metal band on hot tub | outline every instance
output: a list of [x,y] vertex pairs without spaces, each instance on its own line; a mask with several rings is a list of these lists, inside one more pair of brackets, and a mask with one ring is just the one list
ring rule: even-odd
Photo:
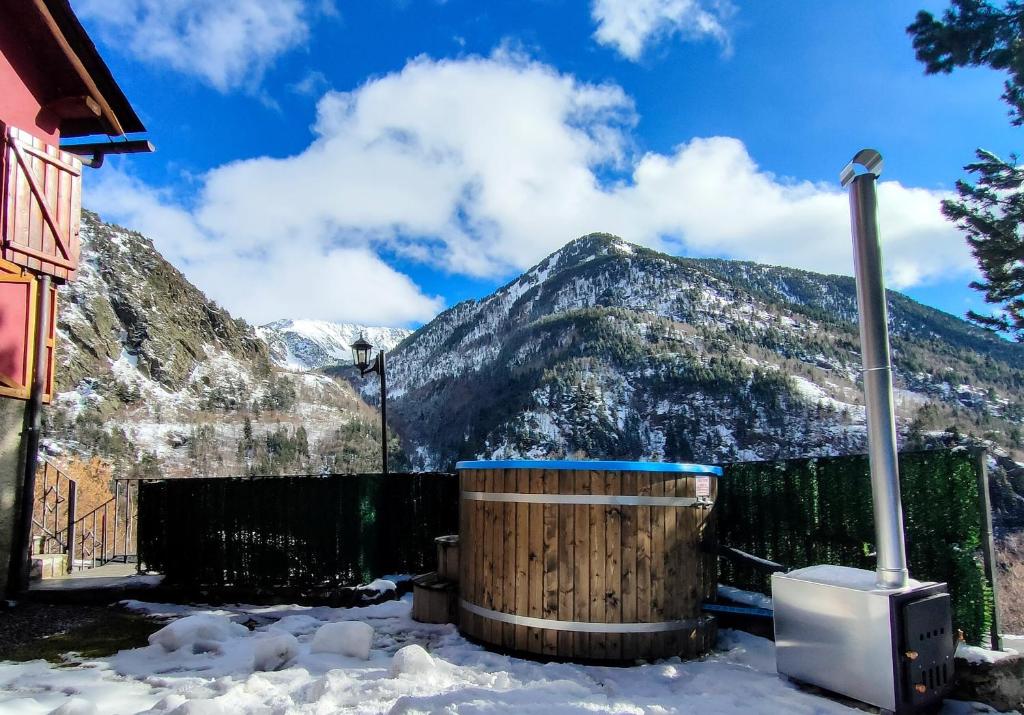
[[710,506],[713,502],[708,498],[639,496],[616,495],[575,494],[522,493],[498,492],[462,491],[462,498],[467,500],[495,502],[574,505],[606,505],[682,507],[700,505]]
[[465,610],[475,615],[505,623],[514,625],[553,630],[592,633],[626,634],[639,633],[657,633],[694,628],[709,621],[709,617],[660,622],[606,623],[555,620],[516,615],[485,608],[460,599],[460,606]]

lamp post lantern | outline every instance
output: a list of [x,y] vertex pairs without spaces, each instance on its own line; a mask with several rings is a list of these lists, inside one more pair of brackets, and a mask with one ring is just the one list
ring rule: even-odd
[[359,339],[351,345],[353,353],[353,363],[363,377],[372,372],[377,372],[380,378],[381,441],[382,453],[382,471],[384,475],[388,475],[388,450],[386,408],[387,401],[386,384],[386,359],[384,350],[379,350],[371,365],[370,356],[373,346],[360,334]]

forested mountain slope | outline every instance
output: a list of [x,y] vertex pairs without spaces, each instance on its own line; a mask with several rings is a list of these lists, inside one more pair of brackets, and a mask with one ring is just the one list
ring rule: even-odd
[[[392,422],[417,466],[447,469],[457,458],[483,456],[584,456],[706,461],[711,462],[857,452],[865,447],[854,281],[850,278],[734,261],[674,258],[601,233],[575,240],[487,298],[457,304],[408,337],[391,356],[389,373]],[[956,431],[989,438],[1009,449],[1020,449],[1024,406],[1024,346],[1003,341],[954,317],[890,291],[889,302],[897,402],[905,444],[936,442]],[[376,387],[371,381],[362,387],[372,401]]]
[[104,222],[92,212],[82,212],[82,255],[78,279],[60,289],[58,303],[58,397],[45,414],[48,448],[68,459],[95,456],[115,462],[115,474],[210,475],[368,470],[378,469],[380,454],[375,411],[363,403],[347,382],[323,375],[282,370],[273,361],[266,341],[249,325],[213,303],[160,255],[151,240],[139,233]]

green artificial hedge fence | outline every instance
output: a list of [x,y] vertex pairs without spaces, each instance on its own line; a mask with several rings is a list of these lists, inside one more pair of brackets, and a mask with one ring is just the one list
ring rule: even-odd
[[[138,556],[146,568],[163,573],[168,583],[197,586],[294,587],[351,586],[385,574],[426,572],[435,569],[434,537],[458,532],[458,482],[454,474],[416,474],[174,479],[142,482],[138,495]],[[853,456],[728,464],[719,483],[717,507],[720,543],[792,568],[822,563],[874,569],[874,529],[867,457]],[[979,491],[979,459],[967,449],[901,453],[900,469],[910,572],[913,578],[948,582],[953,599],[954,621],[970,643],[981,643],[989,632],[995,607],[982,560],[983,516]],[[720,582],[770,594],[770,575],[724,557],[720,562]]]
[[[719,484],[718,503],[720,543],[792,568],[827,563],[874,570],[874,526],[868,462],[866,455],[730,464]],[[975,453],[961,449],[901,453],[899,463],[909,569],[913,579],[948,582],[953,604],[954,627],[962,629],[968,642],[981,643],[989,635],[994,609],[994,599],[985,573],[982,552],[983,514],[979,491],[979,461]],[[770,575],[738,562],[721,558],[720,582],[770,594]]]
[[386,574],[422,573],[436,568],[434,537],[458,532],[458,482],[453,474],[417,473],[245,478],[189,478],[144,482],[140,484],[138,514],[138,555],[145,568],[163,573],[169,585],[312,588],[356,585]]

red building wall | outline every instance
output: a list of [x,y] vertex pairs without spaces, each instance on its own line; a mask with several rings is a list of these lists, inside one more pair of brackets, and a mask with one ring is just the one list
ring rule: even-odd
[[0,20],[0,122],[22,129],[51,144],[58,144],[60,136],[58,116],[44,108],[40,97],[45,95],[43,89],[47,83],[38,56],[19,34],[17,24]]

